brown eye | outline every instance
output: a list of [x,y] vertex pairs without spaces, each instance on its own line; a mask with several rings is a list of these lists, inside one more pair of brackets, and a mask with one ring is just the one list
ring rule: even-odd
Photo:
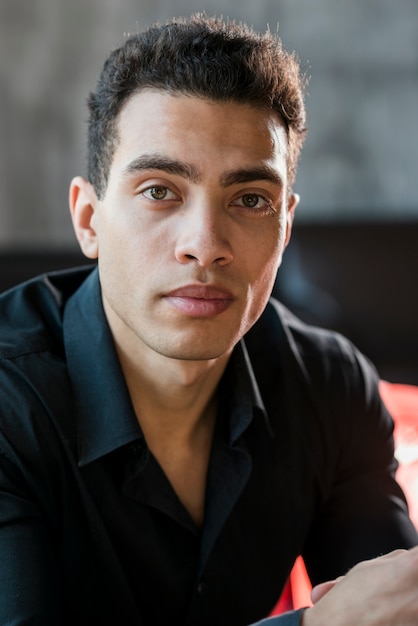
[[153,185],[140,192],[147,200],[152,201],[172,201],[179,200],[179,197],[169,187],[162,185]]
[[251,217],[260,217],[264,215],[271,215],[277,213],[271,201],[264,196],[254,192],[248,192],[250,193],[245,193],[234,199],[230,205],[238,207],[245,215],[245,213]]
[[242,201],[243,205],[249,208],[253,208],[257,206],[259,202],[260,197],[256,194],[246,194],[242,196]]
[[158,200],[162,200],[166,198],[167,194],[167,188],[162,186],[157,186],[151,188],[147,190],[152,199]]

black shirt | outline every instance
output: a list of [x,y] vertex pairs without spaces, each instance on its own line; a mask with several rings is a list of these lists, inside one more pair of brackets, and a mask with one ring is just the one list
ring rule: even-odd
[[[356,562],[399,547],[411,547],[417,541],[401,491],[394,480],[392,422],[379,398],[376,372],[348,341],[333,333],[306,326],[273,300],[249,334],[236,346],[219,388],[219,408],[207,479],[205,518],[202,530],[197,529],[146,444],[132,406],[103,311],[97,269],[52,274],[36,279],[0,297],[0,623],[39,626],[118,624],[126,626],[243,626],[267,616],[280,594],[296,556],[302,552],[314,583],[340,575]],[[298,624],[298,614],[276,619],[275,623]]]

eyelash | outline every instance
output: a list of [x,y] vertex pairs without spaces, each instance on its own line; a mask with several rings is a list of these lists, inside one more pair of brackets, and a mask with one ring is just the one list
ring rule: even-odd
[[[277,212],[271,201],[264,196],[258,193],[254,192],[248,192],[241,195],[231,204],[235,204],[245,209],[253,212],[255,211],[259,213],[268,214],[274,214]],[[261,201],[265,203],[265,206],[249,206],[245,206],[245,204],[238,204],[237,201],[245,198],[257,198],[256,204],[258,205]]]
[[[278,212],[273,205],[271,201],[264,196],[258,193],[247,192],[239,196],[231,202],[231,206],[237,206],[254,214],[272,215]],[[172,201],[178,199],[178,197],[168,186],[162,185],[153,185],[140,192],[147,199],[151,201],[157,202]],[[256,198],[257,200],[256,205],[260,204],[260,201],[265,203],[265,206],[245,206],[243,202],[243,198]],[[162,191],[164,195],[160,198],[156,198],[151,195],[156,191]],[[173,197],[169,198],[165,197],[171,193]],[[237,201],[241,200],[242,204]]]
[[[174,197],[169,199],[173,200],[177,198],[177,197],[172,190],[170,190],[167,186],[161,185],[154,185],[142,191],[141,194],[148,199],[157,202],[166,200],[166,197],[165,197],[167,193],[171,193]],[[161,190],[165,192],[165,194],[163,198],[156,198],[147,196],[147,191],[150,195],[154,190]]]

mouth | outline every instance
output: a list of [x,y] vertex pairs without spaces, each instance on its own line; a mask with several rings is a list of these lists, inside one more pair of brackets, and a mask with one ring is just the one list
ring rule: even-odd
[[228,309],[234,300],[233,296],[229,291],[215,286],[207,285],[188,285],[174,290],[165,295],[166,301],[174,308],[181,313],[188,317],[205,318],[213,317],[222,313]]

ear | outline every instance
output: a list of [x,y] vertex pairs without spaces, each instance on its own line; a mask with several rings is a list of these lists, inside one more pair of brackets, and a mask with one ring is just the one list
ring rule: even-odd
[[97,196],[91,183],[80,176],[73,179],[70,186],[69,195],[69,202],[72,221],[74,230],[81,249],[84,255],[89,258],[94,259],[98,258],[98,240],[94,225],[98,202]]
[[297,206],[300,200],[300,196],[293,193],[289,195],[287,208],[286,223],[286,229],[285,246],[287,246],[290,240],[292,229],[295,212]]

